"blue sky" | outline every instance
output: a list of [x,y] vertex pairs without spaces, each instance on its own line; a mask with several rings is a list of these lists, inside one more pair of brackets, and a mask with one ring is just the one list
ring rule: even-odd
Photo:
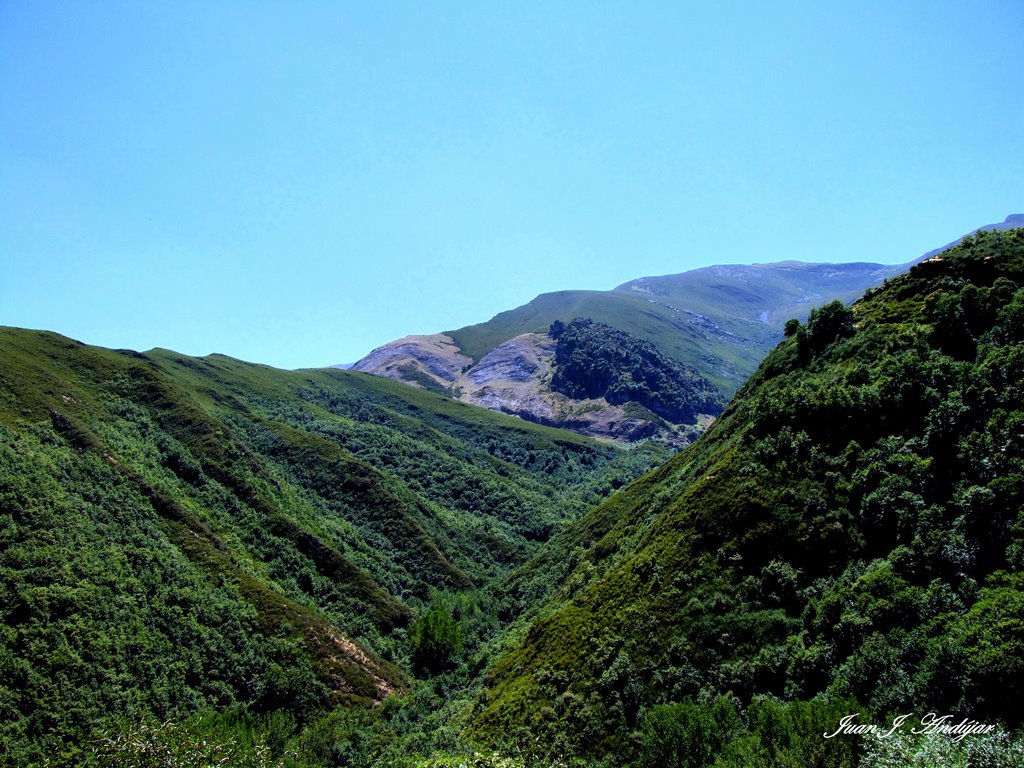
[[1024,207],[1024,6],[1019,2],[896,3],[304,2],[39,2],[0,0],[0,324],[49,329],[98,345],[143,349],[160,346],[198,355],[216,352],[287,368],[351,362],[378,344],[409,333],[435,332],[485,320],[542,292],[570,288],[605,289],[642,275],[667,274],[713,263],[781,260],[901,262]]

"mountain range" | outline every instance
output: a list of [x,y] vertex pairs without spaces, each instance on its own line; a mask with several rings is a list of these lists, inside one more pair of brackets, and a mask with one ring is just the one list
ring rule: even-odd
[[540,295],[524,306],[498,314],[488,322],[431,336],[410,336],[375,349],[355,364],[352,369],[372,373],[453,395],[466,402],[594,436],[628,440],[652,436],[652,425],[661,435],[690,441],[707,421],[694,419],[681,430],[643,413],[631,413],[600,398],[570,398],[550,388],[557,346],[547,333],[552,323],[584,318],[599,322],[653,345],[661,354],[695,371],[714,385],[724,398],[730,396],[780,338],[786,318],[805,316],[811,308],[835,297],[850,301],[865,290],[906,268],[867,263],[833,265],[783,262],[772,264],[714,266],[675,275],[637,279],[609,291],[565,291]]
[[[726,401],[752,373],[766,354],[781,340],[787,319],[805,319],[812,309],[834,299],[848,302],[938,251],[932,251],[913,261],[894,266],[867,262],[830,264],[789,261],[764,264],[711,266],[678,274],[634,279],[609,291],[562,291],[540,295],[521,307],[502,312],[487,322],[437,334],[405,337],[374,349],[351,368],[449,394],[466,402],[596,437],[632,441],[657,435],[677,444],[687,444],[710,423],[714,408],[681,424],[635,408],[629,409],[600,397],[568,397],[551,387],[557,345],[546,335],[552,323],[587,317],[652,344],[662,354],[710,381]],[[1024,214],[1013,214],[1000,223],[987,225],[974,231],[1004,230],[1024,225]]]

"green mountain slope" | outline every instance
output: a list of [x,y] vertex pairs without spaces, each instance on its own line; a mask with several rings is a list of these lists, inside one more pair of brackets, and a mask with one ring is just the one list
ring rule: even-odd
[[500,343],[525,332],[543,332],[556,320],[567,322],[576,317],[586,317],[624,331],[653,344],[664,354],[699,371],[729,396],[741,385],[780,338],[782,323],[789,317],[805,317],[812,308],[833,299],[848,301],[906,268],[864,263],[831,265],[784,262],[769,264],[715,266],[670,276],[639,278],[610,291],[564,291],[540,295],[528,304],[499,314],[487,322],[447,332],[464,354],[477,361]]
[[[973,234],[984,231],[1004,231],[1012,229],[1024,227],[1024,214],[1010,214],[1003,221],[982,226],[968,234]],[[960,242],[963,237],[940,248],[928,252],[921,257],[922,260],[938,254],[947,249]]]
[[[771,354],[702,439],[605,502],[561,535],[509,583],[513,594],[545,587],[553,596],[513,649],[490,669],[472,717],[475,733],[496,743],[527,732],[551,754],[586,755],[639,765],[779,765],[930,764],[921,754],[933,748],[965,765],[968,746],[938,745],[910,736],[887,745],[856,737],[822,739],[844,714],[861,713],[858,722],[890,722],[893,715],[935,712],[1016,728],[1022,724],[1017,701],[1024,686],[1024,330],[1024,230],[980,233],[871,292],[849,310],[837,303],[818,310]],[[988,763],[1009,765],[1007,751]]]
[[183,720],[208,710],[264,717],[286,711],[282,738],[335,705],[364,706],[411,688],[406,630],[433,591],[464,592],[501,576],[527,559],[552,532],[665,455],[653,447],[629,453],[562,431],[545,428],[367,375],[332,370],[285,372],[216,355],[198,360],[161,349],[143,354],[94,348],[51,333],[4,328],[0,330],[0,764],[85,764],[101,728],[126,733],[153,718]]

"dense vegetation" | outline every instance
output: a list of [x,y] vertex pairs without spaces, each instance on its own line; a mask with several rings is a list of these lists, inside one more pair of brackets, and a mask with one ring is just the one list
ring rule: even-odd
[[[493,610],[469,594],[525,561],[552,532],[667,455],[655,445],[628,452],[365,375],[339,371],[283,372],[218,356],[196,359],[158,350],[143,354],[89,347],[54,334],[0,328],[0,765],[145,765],[170,750],[184,763],[337,765],[338,756],[430,751],[429,742],[406,749],[394,736],[363,739],[357,748],[340,736],[389,728],[415,732],[408,723],[442,707],[430,683],[416,681],[443,674],[464,689],[470,663],[498,628]],[[403,692],[386,706],[366,707]]]
[[[1024,745],[1005,734],[1022,726],[1019,701],[1024,679],[1024,230],[976,235],[886,284],[848,309],[838,302],[812,312],[806,324],[790,323],[789,334],[700,441],[596,508],[511,581],[511,588],[553,595],[515,646],[489,672],[471,721],[479,737],[499,741],[517,732],[532,734],[548,756],[571,755],[613,765],[924,765],[944,764],[1021,765]],[[843,714],[861,713],[859,722],[887,722],[894,715],[932,711],[999,724],[1003,734],[959,742],[912,735],[909,728],[889,742],[855,736],[821,739]]]
[[717,415],[724,408],[725,399],[713,385],[696,371],[663,355],[650,343],[636,338],[625,332],[587,318],[575,318],[567,326],[559,322],[553,323],[549,332],[556,338],[555,369],[551,383],[552,389],[574,399],[604,398],[614,406],[634,401],[673,424],[693,424],[699,414]]
[[[625,451],[377,378],[343,371],[282,372],[225,358],[102,350],[47,333],[0,328],[0,764],[18,766],[480,767],[880,766],[1024,766],[1019,698],[1024,674],[1024,230],[979,234],[847,307],[836,301],[786,325],[786,337],[701,440],[672,459],[655,443]],[[664,382],[646,379],[644,355],[627,339],[580,322],[576,349],[594,343],[620,365],[622,391],[642,381],[653,396]],[[909,730],[929,710],[997,724],[1000,732],[959,741]],[[888,740],[821,736],[854,712],[867,724],[911,713],[907,727]]]

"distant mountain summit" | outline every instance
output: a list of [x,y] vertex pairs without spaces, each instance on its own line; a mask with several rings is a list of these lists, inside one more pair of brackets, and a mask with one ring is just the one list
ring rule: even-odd
[[835,298],[854,300],[863,290],[905,270],[908,265],[890,266],[879,264],[811,264],[791,261],[768,264],[712,266],[672,275],[638,278],[609,291],[566,291],[542,294],[524,306],[498,314],[488,322],[448,332],[462,352],[476,360],[504,339],[526,332],[540,332],[556,320],[588,317],[653,343],[663,354],[695,368],[714,382],[726,396],[732,395],[781,336],[783,322],[790,317],[805,317],[812,308]]
[[[497,314],[490,321],[430,336],[411,336],[380,346],[354,365],[355,370],[385,376],[540,423],[565,427],[589,435],[629,441],[656,435],[686,442],[702,430],[710,411],[688,425],[671,424],[634,404],[627,409],[602,397],[577,399],[551,389],[557,366],[556,346],[546,333],[553,323],[586,318],[652,345],[663,357],[692,369],[712,384],[724,399],[730,398],[782,338],[784,323],[791,318],[806,319],[812,309],[836,299],[848,303],[934,252],[900,265],[860,262],[832,264],[791,261],[710,266],[672,275],[640,277],[608,291],[563,291],[541,294],[525,305]],[[1013,214],[1000,224],[985,225],[981,230],[1009,229],[1024,224],[1024,214]]]

